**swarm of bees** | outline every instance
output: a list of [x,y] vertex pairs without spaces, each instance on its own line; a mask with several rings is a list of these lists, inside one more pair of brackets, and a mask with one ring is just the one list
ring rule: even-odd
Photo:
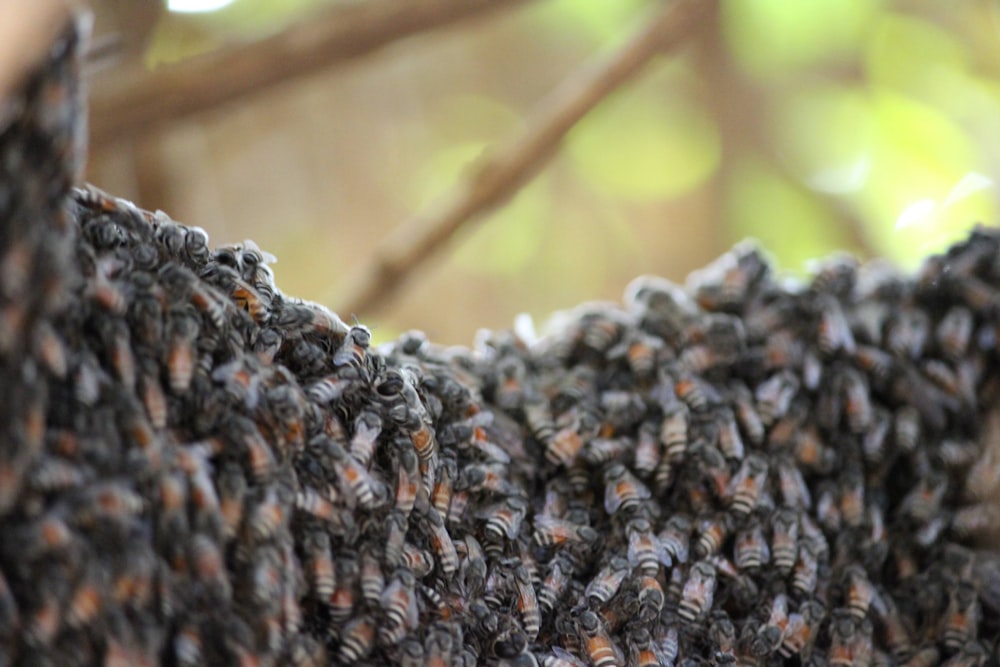
[[622,304],[588,303],[564,315],[544,337],[484,331],[472,349],[436,346],[415,330],[374,351],[368,328],[277,290],[269,265],[274,259],[250,242],[211,250],[206,233],[88,187],[71,189],[80,136],[74,32],[68,32],[25,88],[0,145],[0,664],[116,665],[497,665],[502,667],[736,664],[883,665],[995,665],[1000,624],[1000,557],[988,547],[1000,534],[1000,414],[995,407],[1000,376],[1000,233],[982,228],[910,277],[841,256],[821,264],[808,285],[782,283],[758,248],[741,244],[681,286],[648,276],[630,284]]

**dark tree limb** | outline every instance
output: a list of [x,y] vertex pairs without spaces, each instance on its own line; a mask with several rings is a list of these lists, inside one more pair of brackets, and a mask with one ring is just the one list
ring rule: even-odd
[[520,133],[486,151],[469,169],[467,177],[435,208],[404,223],[376,250],[372,259],[365,263],[357,281],[347,289],[347,298],[337,305],[342,312],[370,314],[392,296],[405,278],[443,247],[456,231],[512,197],[528,182],[553,153],[570,129],[594,107],[633,76],[657,54],[680,45],[691,34],[696,23],[709,7],[715,4],[713,0],[681,0],[668,3],[649,20],[617,51],[588,63],[564,81],[538,104],[524,124]]
[[226,48],[152,71],[115,72],[115,76],[95,81],[91,99],[91,143],[97,145],[141,133],[152,127],[213,108],[342,61],[365,55],[400,39],[467,19],[523,4],[530,0],[381,0],[340,5],[298,23],[277,35],[249,44]]

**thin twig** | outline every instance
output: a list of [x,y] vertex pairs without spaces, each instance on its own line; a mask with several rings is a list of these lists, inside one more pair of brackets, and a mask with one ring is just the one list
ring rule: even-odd
[[381,0],[339,5],[301,21],[277,35],[249,44],[225,48],[150,72],[134,70],[95,80],[91,100],[91,144],[98,145],[147,131],[150,127],[207,110],[342,61],[365,55],[400,39],[495,11],[520,5],[530,0]]
[[21,0],[0,0],[0,130],[3,125],[5,102],[35,65],[40,62],[68,20],[72,8],[69,0],[34,0],[28,3]]
[[683,42],[712,0],[679,0],[661,9],[622,47],[608,56],[588,63],[564,81],[538,104],[519,134],[487,151],[471,166],[468,175],[440,206],[402,224],[375,252],[373,258],[350,288],[340,310],[349,313],[370,313],[384,303],[399,287],[403,280],[441,248],[457,230],[513,196],[544,164],[570,129],[601,101],[634,75],[655,55]]

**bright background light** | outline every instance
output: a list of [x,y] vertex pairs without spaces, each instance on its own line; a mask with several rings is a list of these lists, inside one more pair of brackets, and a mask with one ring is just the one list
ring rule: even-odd
[[168,0],[167,9],[172,12],[185,13],[192,13],[209,12],[217,10],[231,4],[235,0]]

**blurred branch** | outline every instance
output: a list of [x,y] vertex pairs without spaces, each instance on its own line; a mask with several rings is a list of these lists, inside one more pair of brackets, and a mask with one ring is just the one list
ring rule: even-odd
[[36,64],[40,62],[70,17],[72,6],[68,0],[34,0],[28,3],[21,0],[0,0],[0,131],[4,124],[5,101]]
[[608,56],[588,63],[564,81],[537,105],[516,136],[487,150],[470,168],[466,177],[438,207],[404,223],[375,251],[373,259],[367,263],[339,309],[347,313],[370,313],[393,295],[404,279],[440,249],[457,230],[512,197],[544,164],[570,129],[594,107],[634,75],[656,54],[679,45],[692,33],[697,21],[715,0],[680,0],[667,3],[620,48]]
[[222,49],[153,71],[118,72],[94,82],[91,99],[91,144],[98,145],[145,131],[152,126],[171,121],[218,106],[341,61],[367,54],[400,39],[477,16],[523,4],[530,0],[381,0],[338,5],[315,16],[308,17],[277,35],[249,44]]

